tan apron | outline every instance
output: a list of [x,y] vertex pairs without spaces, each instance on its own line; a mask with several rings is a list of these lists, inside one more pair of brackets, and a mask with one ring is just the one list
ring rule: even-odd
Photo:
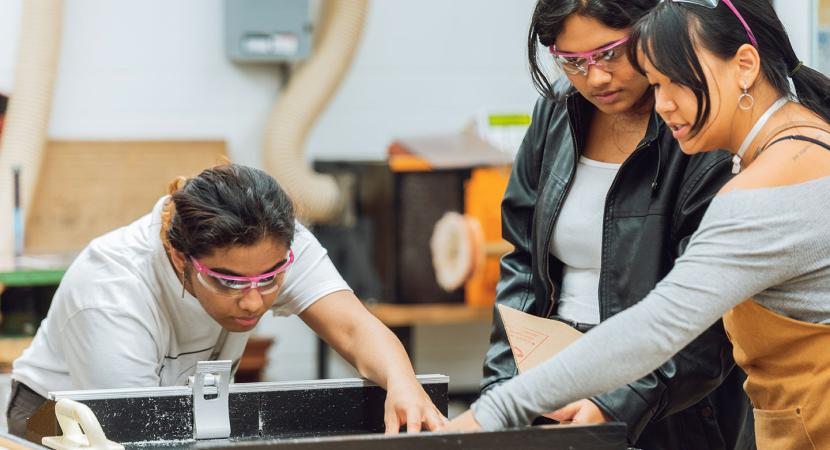
[[807,450],[830,449],[830,326],[799,321],[778,314],[748,299],[724,315],[723,321],[730,339],[733,343],[735,360],[748,375],[744,387],[755,409],[755,429],[758,450]]

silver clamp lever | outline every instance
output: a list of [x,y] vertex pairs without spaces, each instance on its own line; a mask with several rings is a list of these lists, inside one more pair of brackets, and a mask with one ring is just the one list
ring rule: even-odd
[[190,380],[193,396],[194,439],[207,439],[228,438],[230,434],[229,406],[229,389],[232,361],[225,360],[223,361],[204,361],[198,362],[195,374]]

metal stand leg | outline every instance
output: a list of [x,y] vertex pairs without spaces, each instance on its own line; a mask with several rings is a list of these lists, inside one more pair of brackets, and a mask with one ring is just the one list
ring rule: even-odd
[[317,336],[317,379],[327,379],[329,376],[329,365],[328,361],[329,357],[330,349],[328,345],[324,340]]

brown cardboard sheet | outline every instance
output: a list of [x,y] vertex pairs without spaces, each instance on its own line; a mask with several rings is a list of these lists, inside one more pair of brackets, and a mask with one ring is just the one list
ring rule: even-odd
[[520,374],[538,365],[551,358],[580,337],[582,333],[559,321],[534,316],[503,305],[498,305],[498,310],[502,319],[515,360]]

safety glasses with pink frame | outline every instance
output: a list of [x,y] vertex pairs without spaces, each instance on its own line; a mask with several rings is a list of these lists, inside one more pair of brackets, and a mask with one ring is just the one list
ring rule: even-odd
[[293,251],[289,250],[285,262],[281,264],[275,269],[267,273],[255,276],[236,276],[219,273],[208,268],[194,257],[189,258],[197,271],[196,277],[203,286],[215,294],[239,299],[252,289],[257,289],[262,296],[276,292],[281,286],[279,275],[287,271],[294,261]]
[[629,38],[625,37],[602,47],[586,52],[562,52],[558,50],[555,45],[549,46],[549,50],[557,63],[566,73],[573,75],[577,74],[588,75],[589,68],[593,65],[606,72],[612,72],[618,68],[621,62],[625,61],[626,57],[624,49],[621,47],[628,42]]
[[757,50],[758,46],[758,43],[751,29],[738,10],[730,0],[668,0],[677,3],[687,3],[712,9],[716,8],[721,1],[729,8],[743,26],[748,36],[750,42]]

